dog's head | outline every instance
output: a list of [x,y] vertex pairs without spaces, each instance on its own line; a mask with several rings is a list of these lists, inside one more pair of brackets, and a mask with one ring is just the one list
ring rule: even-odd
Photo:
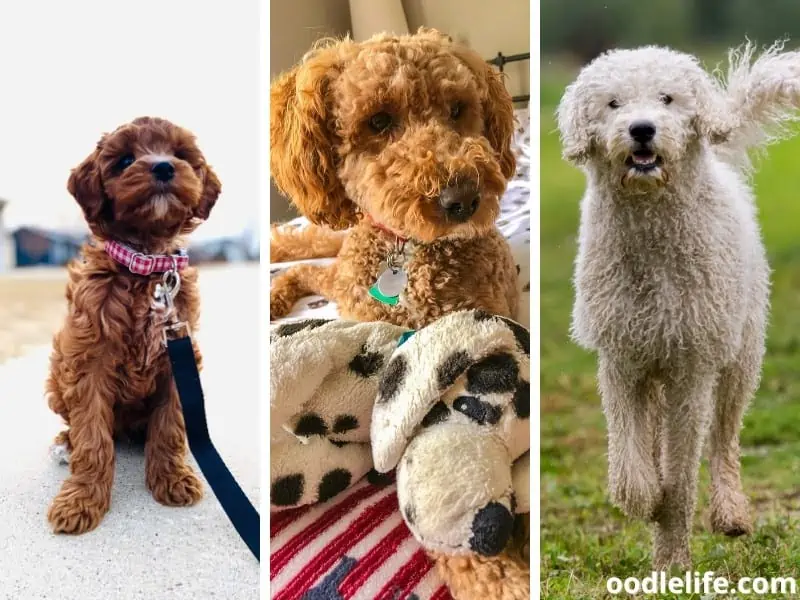
[[500,75],[478,55],[436,31],[421,29],[417,34],[401,36],[382,34],[360,44],[346,39],[311,52],[296,68],[276,79],[271,88],[271,172],[276,183],[312,221],[340,229],[356,224],[359,211],[397,232],[420,241],[431,241],[446,236],[469,237],[493,227],[507,179],[513,175],[516,163],[510,146],[513,130],[513,105]]
[[190,132],[163,119],[141,117],[103,136],[92,153],[77,167],[73,169],[68,181],[68,189],[81,207],[92,232],[102,237],[114,239],[148,249],[160,247],[178,235],[191,232],[208,216],[221,190],[220,182],[198,148],[194,137]]
[[615,50],[602,55],[582,69],[576,80],[568,87],[558,108],[557,115],[565,159],[578,163],[594,162],[612,173],[621,186],[637,191],[646,191],[665,184],[673,172],[683,167],[683,161],[694,159],[702,142],[717,143],[725,140],[730,131],[720,84],[706,72],[692,56],[661,47],[647,47],[631,50]]

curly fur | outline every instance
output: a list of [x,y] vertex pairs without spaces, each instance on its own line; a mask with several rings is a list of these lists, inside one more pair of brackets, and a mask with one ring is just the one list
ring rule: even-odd
[[[659,47],[608,52],[584,68],[568,88],[557,111],[565,158],[581,165],[589,182],[582,202],[579,247],[574,279],[576,293],[571,333],[579,344],[598,353],[600,390],[608,425],[609,485],[612,500],[628,514],[655,521],[654,567],[689,566],[689,541],[703,441],[710,429],[711,523],[714,531],[740,536],[753,528],[740,478],[739,433],[743,413],[759,383],[768,308],[769,270],[757,223],[754,198],[746,177],[752,168],[748,154],[782,135],[782,125],[794,119],[800,96],[800,54],[775,45],[754,61],[754,48],[750,44],[731,52],[727,83],[705,72],[694,57]],[[642,149],[628,129],[633,122],[651,121],[656,133],[645,149],[657,158],[654,166],[641,170],[631,163],[631,153]]]
[[[514,173],[515,161],[510,145],[513,132],[513,105],[500,76],[476,54],[433,30],[423,29],[413,36],[380,35],[360,44],[347,39],[328,43],[310,52],[298,66],[274,80],[271,90],[271,172],[276,183],[312,222],[334,229],[354,228],[345,239],[337,261],[329,267],[295,266],[272,281],[271,318],[287,315],[295,301],[307,294],[320,293],[336,301],[344,318],[385,321],[419,327],[452,310],[477,308],[512,317],[517,305],[517,274],[509,248],[494,225],[507,180]],[[383,306],[367,294],[382,268],[397,236],[410,239],[405,267],[410,283],[398,306]],[[478,190],[481,202],[467,222],[452,222],[438,204],[439,195],[448,184],[472,185]],[[392,125],[380,133],[369,128],[370,117],[383,112],[391,116]],[[292,241],[273,236],[270,249],[273,256],[288,256]],[[290,257],[306,257],[307,251]]]
[[[109,509],[114,475],[114,438],[145,436],[146,483],[156,500],[167,505],[190,505],[202,498],[202,484],[185,461],[186,445],[184,425],[168,359],[161,339],[165,317],[151,308],[155,286],[161,279],[160,273],[145,277],[133,274],[112,260],[101,247],[106,240],[118,240],[144,253],[174,253],[181,244],[180,236],[193,230],[208,215],[220,192],[220,183],[196,145],[192,134],[162,119],[140,118],[103,137],[94,152],[71,173],[67,187],[83,210],[94,238],[82,250],[82,259],[71,263],[66,294],[68,306],[66,321],[54,339],[47,389],[49,407],[63,418],[69,428],[57,436],[55,442],[68,448],[71,474],[49,508],[48,519],[58,533],[83,533],[96,527]],[[181,289],[175,300],[178,317],[195,330],[198,324],[199,304],[196,269],[181,270]],[[156,182],[149,170],[153,163],[168,160],[175,167],[175,178],[167,183]],[[134,163],[121,170],[119,157],[133,155]]]

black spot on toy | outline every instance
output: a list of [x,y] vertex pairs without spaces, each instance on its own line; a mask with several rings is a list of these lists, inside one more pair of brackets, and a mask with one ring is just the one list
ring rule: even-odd
[[329,440],[331,444],[335,446],[340,448],[345,446],[349,444],[350,443],[346,441],[330,440]]
[[352,476],[350,472],[344,469],[338,468],[325,474],[320,482],[318,490],[318,501],[321,502],[327,501],[346,489],[350,484]]
[[278,506],[291,506],[297,504],[300,500],[304,491],[304,478],[303,474],[293,474],[276,479],[271,486],[270,500],[273,505]]
[[300,417],[295,426],[294,433],[299,436],[313,436],[315,435],[322,436],[327,434],[328,430],[327,426],[322,418],[315,413],[309,413]]
[[443,422],[449,417],[450,411],[446,404],[442,401],[437,401],[421,421],[421,425],[424,427],[428,427],[435,424]]
[[509,540],[513,530],[514,519],[508,509],[498,502],[492,502],[477,512],[473,520],[471,528],[472,536],[469,541],[471,549],[482,556],[495,556],[501,552]]
[[376,374],[383,366],[384,359],[380,353],[367,351],[366,346],[362,346],[360,353],[353,358],[348,365],[349,369],[361,377],[367,378]]
[[521,419],[528,419],[530,414],[530,383],[520,380],[517,386],[513,400],[514,411],[517,417]]
[[515,390],[519,375],[519,367],[514,357],[510,354],[501,352],[487,356],[471,366],[467,371],[467,391],[476,395],[482,395],[494,393],[505,393]]
[[379,384],[379,402],[383,403],[391,401],[397,393],[407,372],[407,363],[404,356],[398,355],[390,361]]
[[471,358],[465,351],[456,351],[446,359],[437,369],[437,380],[439,389],[445,389],[451,386],[455,381],[471,363]]
[[371,469],[366,476],[367,481],[371,484],[377,486],[385,486],[390,484],[395,481],[394,472],[384,473],[380,473],[374,469]]
[[453,402],[453,408],[480,424],[496,424],[500,419],[502,415],[502,409],[478,398],[473,396],[460,396]]
[[287,323],[279,326],[275,331],[275,335],[278,337],[287,337],[305,329],[313,329],[332,321],[329,319],[308,319],[291,323]]
[[339,434],[356,429],[358,426],[358,419],[354,416],[345,414],[337,417],[332,428],[333,433]]
[[526,355],[530,355],[530,334],[528,330],[519,324],[512,320],[504,317],[499,317],[499,319],[505,323],[511,330],[518,344]]
[[416,515],[415,512],[415,508],[412,503],[403,508],[403,513],[408,524],[413,525],[415,522]]

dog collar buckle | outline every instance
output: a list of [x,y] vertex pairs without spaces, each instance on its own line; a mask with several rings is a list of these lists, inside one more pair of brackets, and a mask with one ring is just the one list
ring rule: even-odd
[[137,252],[131,255],[129,263],[126,265],[132,273],[144,276],[148,276],[153,273],[155,266],[155,257]]

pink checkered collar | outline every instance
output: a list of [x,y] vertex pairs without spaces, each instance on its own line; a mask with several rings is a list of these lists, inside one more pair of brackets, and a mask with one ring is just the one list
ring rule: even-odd
[[189,259],[184,250],[180,249],[177,254],[167,255],[154,255],[144,254],[118,242],[112,241],[103,241],[103,247],[106,253],[118,263],[128,268],[131,273],[147,276],[153,273],[163,273],[174,269],[181,270],[187,267],[189,263]]

